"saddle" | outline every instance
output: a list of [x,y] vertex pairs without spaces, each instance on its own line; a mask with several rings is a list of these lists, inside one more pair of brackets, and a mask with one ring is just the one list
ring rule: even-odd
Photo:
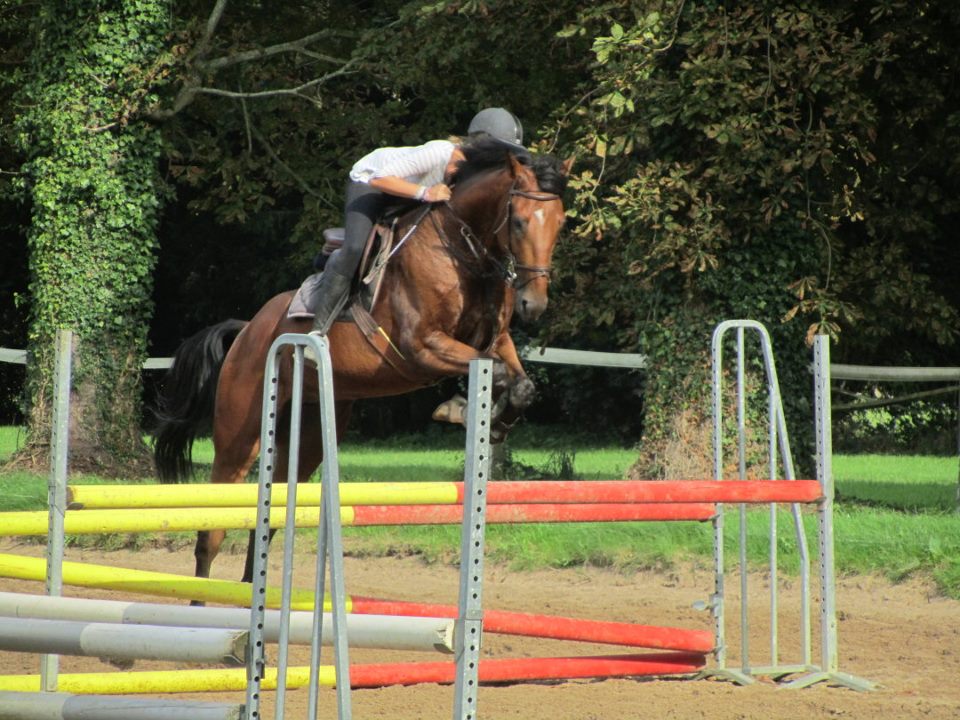
[[[394,232],[396,220],[390,224],[379,224],[375,225],[367,241],[357,274],[354,278],[350,298],[338,318],[340,321],[353,319],[352,308],[358,302],[366,312],[371,312],[375,306],[383,273],[393,247]],[[295,319],[311,319],[315,316],[312,301],[316,296],[315,288],[319,283],[324,267],[331,256],[342,246],[344,239],[344,228],[327,228],[323,232],[324,244],[322,250],[314,260],[314,267],[318,271],[305,279],[295,294],[288,308],[287,317]]]
[[[390,213],[373,227],[365,247],[358,270],[353,280],[349,297],[336,321],[354,322],[373,348],[399,373],[406,377],[407,373],[402,367],[406,359],[389,336],[371,315],[377,303],[385,269],[391,257],[415,231],[431,209],[427,205],[416,217],[399,240],[395,239],[401,213]],[[312,300],[318,296],[316,290],[322,276],[322,268],[333,254],[341,247],[344,241],[344,228],[331,228],[324,231],[324,247],[314,264],[320,271],[307,278],[295,294],[288,307],[287,316],[293,319],[311,319],[315,316]]]

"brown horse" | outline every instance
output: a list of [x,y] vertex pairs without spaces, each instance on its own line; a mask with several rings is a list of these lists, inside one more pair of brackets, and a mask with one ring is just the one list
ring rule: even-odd
[[[393,345],[349,322],[336,322],[328,334],[333,367],[337,432],[342,434],[354,400],[408,393],[450,376],[467,374],[470,360],[487,356],[495,359],[494,403],[503,409],[495,429],[500,435],[533,399],[533,384],[526,376],[508,331],[513,312],[526,320],[536,320],[546,308],[551,256],[565,217],[561,197],[570,165],[548,155],[530,156],[508,152],[500,144],[484,142],[464,147],[465,157],[453,179],[454,189],[450,202],[432,206],[387,265],[372,316]],[[227,321],[206,329],[184,342],[174,355],[174,364],[165,382],[155,433],[155,461],[162,481],[175,481],[190,475],[192,441],[212,429],[215,452],[211,480],[215,483],[242,483],[258,453],[265,359],[273,340],[283,333],[308,333],[311,321],[287,318],[292,291],[270,299],[249,323]],[[318,412],[303,412],[298,477],[306,479],[322,462]],[[196,548],[196,576],[207,577],[224,536],[223,530],[199,532]],[[290,349],[281,361],[278,401],[281,429],[289,413],[292,358]],[[287,436],[278,431],[275,478],[286,478]],[[304,402],[317,402],[316,375],[305,373]],[[396,236],[403,237],[421,211],[414,211],[401,219]],[[251,581],[252,536],[243,580]]]

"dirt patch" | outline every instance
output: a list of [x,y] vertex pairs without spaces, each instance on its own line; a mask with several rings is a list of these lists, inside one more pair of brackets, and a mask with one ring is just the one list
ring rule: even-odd
[[[922,718],[944,720],[960,717],[960,602],[936,596],[930,585],[917,581],[895,585],[874,577],[855,577],[838,581],[840,670],[879,683],[876,692],[860,693],[821,684],[802,690],[786,690],[767,680],[744,688],[719,680],[647,680],[625,679],[485,686],[479,692],[480,718],[550,718],[554,720],[587,720],[643,717],[724,720],[775,717],[782,720],[818,718]],[[691,566],[668,573],[621,573],[592,569],[522,572],[488,564],[483,602],[487,608],[710,629],[710,615],[692,608],[712,592],[712,572]],[[414,558],[346,558],[346,580],[348,593],[433,602],[455,603],[458,579],[456,567],[426,565]],[[402,720],[452,716],[453,686],[425,685],[353,691],[354,717]],[[70,549],[68,560],[187,574],[193,569],[189,551],[146,550],[114,552]],[[484,640],[484,657],[525,657],[621,653],[623,648],[487,635]],[[798,645],[794,637],[796,581],[780,581],[783,609],[779,631],[782,659],[789,662]],[[435,660],[441,656],[358,649],[351,654],[352,663]],[[0,652],[0,673],[37,673],[37,656]],[[748,603],[758,617],[766,614],[768,579],[759,573],[749,577]],[[769,657],[769,623],[758,619],[749,639],[756,663]],[[62,672],[112,672],[114,668],[95,659],[61,658]],[[229,579],[239,578],[242,557],[230,554],[217,559],[215,576]],[[306,691],[296,690],[289,696],[287,717],[305,717]],[[42,584],[0,579],[0,590],[42,593]],[[296,586],[308,587],[313,558],[302,554],[298,560]],[[0,551],[40,556],[44,548],[5,541]],[[109,592],[68,588],[66,595],[148,600]],[[335,692],[321,692],[323,717],[336,717]],[[731,579],[730,624],[739,618],[738,580]],[[242,702],[241,693],[192,695],[196,699]],[[136,670],[175,668],[171,663],[137,663]],[[728,637],[733,661],[741,639]],[[271,567],[272,578],[279,576],[279,556]],[[293,664],[306,660],[298,649]]]

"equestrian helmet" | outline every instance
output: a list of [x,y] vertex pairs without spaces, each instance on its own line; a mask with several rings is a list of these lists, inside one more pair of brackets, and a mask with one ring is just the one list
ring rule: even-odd
[[523,128],[518,118],[506,109],[498,107],[486,108],[477,113],[470,122],[468,129],[468,134],[485,133],[506,143],[522,147],[523,133]]

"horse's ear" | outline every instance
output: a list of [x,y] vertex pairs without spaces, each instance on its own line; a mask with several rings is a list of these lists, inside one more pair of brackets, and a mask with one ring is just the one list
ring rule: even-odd
[[518,158],[513,152],[508,153],[510,165],[511,176],[515,178],[521,174],[523,165]]
[[562,162],[561,167],[561,174],[568,177],[572,168],[575,160],[575,156],[571,156],[566,160]]

